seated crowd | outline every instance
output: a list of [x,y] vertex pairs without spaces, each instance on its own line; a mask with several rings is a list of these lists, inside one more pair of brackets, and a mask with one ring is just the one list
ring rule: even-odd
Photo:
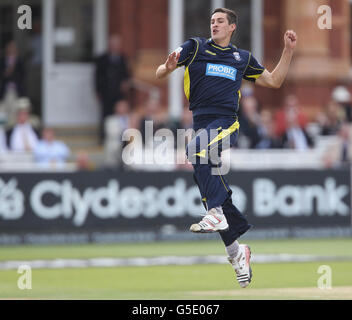
[[28,98],[19,98],[16,103],[15,118],[13,122],[7,123],[7,127],[3,126],[0,129],[1,142],[0,149],[0,153],[13,152],[20,154],[21,153],[32,153],[34,160],[40,167],[50,169],[58,168],[62,167],[70,156],[70,150],[65,143],[56,139],[53,128],[47,127],[42,128],[38,117],[31,114],[31,105]]
[[[309,121],[296,96],[290,95],[286,96],[283,107],[276,110],[263,109],[250,87],[243,89],[238,116],[240,124],[240,131],[236,149],[294,149],[302,151],[314,148],[317,136],[321,137],[328,136],[338,137],[341,141],[342,145],[340,152],[341,156],[341,162],[350,163],[350,126],[352,119],[351,95],[345,87],[339,86],[332,91],[331,98],[314,119]],[[31,104],[28,98],[18,98],[12,122],[6,122],[0,117],[0,155],[9,152],[24,152],[31,153],[35,162],[42,168],[60,168],[73,156],[69,148],[64,142],[56,139],[54,129],[49,127],[42,128],[39,119],[31,113]],[[104,164],[98,165],[114,168],[124,168],[121,157],[123,148],[129,141],[122,141],[122,136],[126,129],[133,128],[139,130],[143,143],[149,145],[145,124],[147,120],[152,122],[152,135],[159,129],[166,128],[175,133],[178,128],[188,129],[192,127],[192,113],[185,107],[181,119],[177,121],[170,121],[166,108],[161,106],[158,99],[146,100],[145,105],[136,110],[132,109],[128,100],[120,100],[115,103],[114,114],[107,117],[104,122],[105,136],[103,148],[104,152]],[[80,155],[78,163],[87,163],[87,155]],[[92,168],[91,164],[81,166]],[[327,166],[332,166],[327,159]]]

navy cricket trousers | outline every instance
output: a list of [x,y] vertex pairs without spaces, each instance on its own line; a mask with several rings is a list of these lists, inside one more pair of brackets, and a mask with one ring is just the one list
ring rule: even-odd
[[238,238],[248,230],[251,226],[243,215],[232,202],[232,192],[228,184],[221,171],[222,165],[220,158],[222,151],[234,146],[238,135],[239,124],[237,118],[232,116],[203,115],[194,117],[193,121],[193,125],[196,135],[187,146],[187,157],[192,164],[194,169],[194,179],[199,188],[202,200],[207,210],[221,205],[229,226],[229,231],[219,232],[222,239],[226,246],[230,245]]

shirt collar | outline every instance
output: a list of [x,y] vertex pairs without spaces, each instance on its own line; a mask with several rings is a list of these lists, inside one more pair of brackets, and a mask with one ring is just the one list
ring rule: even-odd
[[232,52],[237,50],[237,47],[230,43],[229,44],[228,46],[224,47],[217,45],[212,38],[209,38],[207,41],[208,44],[217,49],[223,51],[230,51],[231,49],[231,53]]

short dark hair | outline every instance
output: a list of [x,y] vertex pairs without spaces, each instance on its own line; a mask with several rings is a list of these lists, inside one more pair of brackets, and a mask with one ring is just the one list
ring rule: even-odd
[[238,17],[235,11],[231,10],[232,9],[222,8],[217,8],[212,12],[211,16],[216,13],[218,12],[225,13],[227,15],[227,19],[229,24],[236,24],[237,27],[238,21]]

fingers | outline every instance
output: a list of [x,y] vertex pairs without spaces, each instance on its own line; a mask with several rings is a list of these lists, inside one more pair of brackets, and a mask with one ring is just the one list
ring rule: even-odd
[[288,37],[290,40],[295,41],[297,40],[297,34],[292,30],[287,30],[285,34],[285,37]]
[[180,53],[173,52],[169,54],[169,58],[173,60],[178,61],[179,57],[180,57]]
[[288,35],[296,35],[296,33],[292,30],[287,30],[286,33]]
[[166,65],[167,69],[171,70],[171,71],[175,69],[177,66],[178,61],[180,57],[180,53],[173,52],[169,54],[168,57],[166,61]]
[[171,53],[170,53],[168,57],[170,61],[171,60],[174,60],[176,55],[176,54],[177,53],[173,52]]
[[167,61],[174,64],[178,64],[177,63],[180,57],[180,53],[173,52],[169,54],[168,57]]

